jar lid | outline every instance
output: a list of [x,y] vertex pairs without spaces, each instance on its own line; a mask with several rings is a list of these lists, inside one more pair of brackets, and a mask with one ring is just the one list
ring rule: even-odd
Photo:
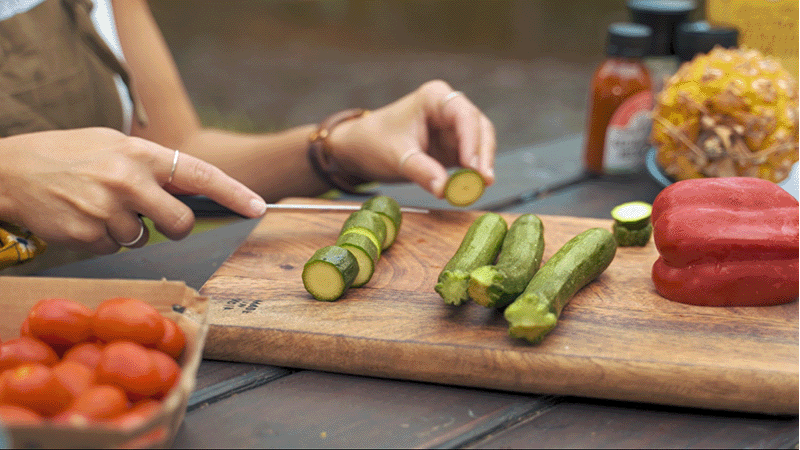
[[694,0],[629,0],[627,4],[633,21],[649,26],[653,31],[653,37],[647,54],[655,56],[675,55],[674,42],[676,30],[678,25],[688,20],[690,14],[697,8]]
[[725,48],[733,48],[738,46],[738,30],[733,27],[713,27],[706,21],[697,21],[684,23],[680,25],[676,33],[675,46],[677,56],[681,62],[690,61],[695,55],[708,52],[718,45]]
[[619,56],[633,58],[639,58],[644,56],[650,44],[652,33],[651,28],[645,25],[632,23],[617,22],[608,26],[608,36],[606,48],[606,54],[610,56]]

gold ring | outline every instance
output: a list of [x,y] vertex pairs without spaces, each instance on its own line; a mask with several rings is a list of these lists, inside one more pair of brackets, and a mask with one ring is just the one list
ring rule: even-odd
[[171,169],[167,184],[170,184],[173,180],[178,161],[179,154],[179,150],[175,149],[174,155]]
[[409,149],[402,155],[399,161],[399,167],[402,168],[403,166],[407,161],[412,156],[418,153],[422,153],[417,149]]
[[461,91],[452,91],[443,98],[439,106],[440,110],[442,110],[447,103],[457,97],[466,95]]
[[136,244],[143,236],[145,227],[141,217],[137,217],[140,223],[140,230],[138,235],[136,238],[129,242],[118,242],[119,245],[123,247],[130,247]]

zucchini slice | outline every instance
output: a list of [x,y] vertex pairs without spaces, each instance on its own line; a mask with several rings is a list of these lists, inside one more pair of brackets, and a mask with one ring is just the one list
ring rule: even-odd
[[471,205],[481,197],[485,188],[485,183],[481,175],[473,169],[467,168],[461,168],[451,174],[446,182],[444,189],[444,197],[453,206],[463,207]]
[[507,224],[504,218],[498,214],[489,212],[480,216],[471,224],[456,252],[440,273],[434,289],[444,300],[446,304],[459,305],[468,299],[468,290],[469,274],[474,268],[493,263],[500,249],[507,231]]
[[639,201],[634,201],[621,204],[612,209],[611,214],[614,220],[612,231],[618,245],[622,247],[631,246],[644,246],[649,242],[653,229],[651,221],[652,206],[648,203]]
[[362,234],[356,233],[345,233],[338,238],[336,245],[349,250],[355,257],[358,263],[359,271],[352,284],[352,287],[360,287],[366,284],[371,278],[374,272],[379,256],[379,250],[375,245],[372,239]]
[[512,337],[524,339],[533,343],[539,342],[554,328],[563,309],[577,292],[599,276],[611,263],[616,253],[617,245],[611,232],[603,228],[591,228],[574,237],[558,250],[537,272],[521,295],[505,309],[504,316],[509,323],[509,333]]
[[381,195],[370,198],[363,203],[361,207],[362,209],[374,211],[381,215],[385,225],[386,231],[386,236],[382,244],[382,250],[385,250],[393,244],[399,232],[402,221],[402,215],[400,207],[396,200],[390,197]]
[[334,301],[340,298],[352,284],[359,271],[357,259],[351,252],[344,248],[337,246],[327,246],[316,251],[304,266],[302,278],[305,289],[316,299],[322,301]]
[[470,272],[468,292],[473,301],[485,307],[504,308],[513,301],[522,293],[540,266],[542,260],[544,248],[544,232],[542,222],[536,215],[529,213],[520,216],[511,224],[505,237],[495,265],[485,265],[477,268]]
[[383,243],[386,237],[386,226],[380,214],[374,211],[363,209],[352,212],[345,221],[339,233],[340,236],[347,233],[355,232],[367,235],[371,235],[375,244],[379,249],[383,249]]

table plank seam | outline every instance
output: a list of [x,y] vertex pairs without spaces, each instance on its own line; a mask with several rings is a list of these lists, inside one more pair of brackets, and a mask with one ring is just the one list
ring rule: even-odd
[[212,385],[199,390],[195,390],[190,397],[187,404],[187,413],[202,406],[211,404],[222,400],[231,396],[266,384],[275,380],[295,373],[297,370],[282,368],[271,366],[267,366]]

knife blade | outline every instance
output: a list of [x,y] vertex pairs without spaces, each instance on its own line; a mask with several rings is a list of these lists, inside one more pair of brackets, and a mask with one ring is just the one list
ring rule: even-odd
[[[361,209],[361,205],[348,205],[326,204],[267,204],[267,210],[308,211],[355,211]],[[429,213],[429,209],[410,207],[400,207],[401,212],[426,214]]]

